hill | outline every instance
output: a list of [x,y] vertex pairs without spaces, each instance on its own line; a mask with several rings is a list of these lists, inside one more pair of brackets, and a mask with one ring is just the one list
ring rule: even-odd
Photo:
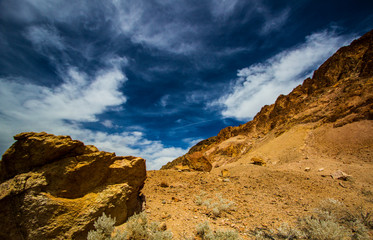
[[[235,127],[228,127],[220,131],[218,135],[202,141],[191,148],[189,152],[164,166],[158,171],[148,171],[148,175],[143,191],[147,198],[145,210],[148,214],[151,221],[164,222],[168,229],[173,232],[175,240],[196,235],[196,226],[207,221],[214,230],[225,229],[236,230],[243,239],[292,239],[269,234],[278,231],[290,235],[291,229],[282,226],[294,226],[300,223],[299,219],[312,219],[325,227],[316,227],[312,230],[324,234],[323,239],[343,239],[337,236],[326,238],[326,231],[340,231],[339,225],[318,219],[323,213],[342,208],[339,212],[348,213],[348,217],[338,216],[339,221],[350,219],[358,219],[358,216],[368,216],[366,223],[370,230],[370,236],[356,237],[359,231],[355,221],[346,239],[371,239],[373,235],[373,174],[373,30],[347,46],[340,49],[315,71],[313,77],[307,79],[289,94],[279,96],[275,103],[269,106],[264,106],[251,122]],[[215,216],[214,209],[231,204],[234,207]],[[268,233],[267,238],[254,237],[256,232]],[[324,207],[331,202],[334,207]]]
[[[362,161],[371,159],[370,151],[366,151],[361,148],[371,149],[371,122],[366,120],[373,120],[373,50],[372,46],[373,32],[371,31],[353,42],[348,46],[341,48],[315,71],[312,78],[308,78],[288,95],[280,95],[274,104],[264,106],[251,122],[235,127],[228,127],[221,130],[218,135],[202,141],[192,147],[188,153],[163,166],[162,169],[173,169],[207,171],[220,166],[240,160],[251,161],[252,157],[260,158],[268,164],[286,163],[290,161],[298,161],[307,157],[308,151],[315,151],[319,148],[328,149],[328,154],[339,158],[351,155],[347,152],[354,152],[353,157]],[[357,139],[345,138],[354,132],[353,127],[357,132]],[[321,141],[326,141],[322,146],[313,146]],[[318,134],[323,136],[314,138]],[[318,142],[310,142],[312,139]]]

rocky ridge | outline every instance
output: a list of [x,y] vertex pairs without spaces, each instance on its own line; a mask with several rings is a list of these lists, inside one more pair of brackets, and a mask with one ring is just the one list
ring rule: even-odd
[[221,130],[218,135],[202,141],[192,147],[188,153],[166,164],[162,169],[209,171],[214,167],[218,167],[238,160],[253,154],[253,150],[257,148],[263,140],[268,138],[275,139],[296,126],[307,125],[309,129],[315,129],[321,126],[330,125],[335,128],[341,127],[347,124],[364,120],[373,120],[373,30],[348,45],[340,49],[315,71],[312,78],[305,79],[303,84],[298,86],[289,95],[280,95],[273,105],[265,105],[252,121],[236,127],[228,127]]
[[0,239],[86,239],[87,233],[93,226],[93,222],[104,212],[116,218],[117,224],[121,224],[130,216],[142,209],[143,198],[140,193],[146,178],[145,160],[137,157],[120,157],[112,153],[100,151],[94,146],[84,145],[81,141],[73,140],[68,136],[56,136],[51,134],[30,132],[18,134],[13,138],[17,141],[5,152],[0,163],[0,219]]

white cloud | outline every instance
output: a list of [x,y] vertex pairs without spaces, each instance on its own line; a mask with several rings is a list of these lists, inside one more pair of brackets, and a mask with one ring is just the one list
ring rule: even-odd
[[32,26],[27,29],[27,30],[25,34],[28,39],[32,42],[37,49],[42,49],[46,47],[51,47],[59,49],[57,50],[61,50],[65,49],[63,41],[56,28],[52,26]]
[[108,128],[112,128],[115,127],[115,126],[111,120],[103,120],[105,121],[101,122],[102,125]]
[[205,139],[199,138],[186,138],[182,140],[184,142],[188,144],[189,144],[190,148],[191,147],[195,145]]
[[238,71],[238,78],[230,94],[219,99],[217,103],[225,107],[221,114],[225,117],[232,117],[241,120],[248,120],[254,117],[261,108],[264,105],[273,103],[279,94],[287,94],[297,85],[308,76],[323,62],[333,53],[339,48],[352,40],[351,36],[339,36],[332,32],[326,30],[324,31],[315,33],[308,36],[305,42],[291,49],[281,52],[262,63],[255,64]]
[[[119,155],[130,155],[139,156],[147,159],[148,168],[156,169],[171,160],[185,153],[186,149],[163,146],[162,142],[148,140],[141,131],[135,129],[112,134],[83,128],[83,122],[98,122],[97,115],[126,103],[126,97],[118,90],[127,79],[118,65],[114,65],[109,68],[101,70],[95,76],[89,76],[72,67],[67,70],[65,74],[60,76],[65,81],[60,85],[52,88],[28,83],[23,79],[9,78],[0,78],[0,99],[1,103],[0,108],[0,151],[4,152],[13,142],[11,137],[19,132],[32,131],[44,131],[55,134],[69,135],[73,138],[96,146],[101,150],[115,152]],[[107,120],[101,123],[108,127],[114,126],[113,121]],[[112,63],[120,63],[117,60]]]

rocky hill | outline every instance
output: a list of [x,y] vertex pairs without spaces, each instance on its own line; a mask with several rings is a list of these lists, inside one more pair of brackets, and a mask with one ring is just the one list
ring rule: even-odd
[[[373,231],[373,137],[373,30],[347,46],[340,49],[314,72],[313,77],[307,79],[289,94],[279,96],[275,103],[269,106],[264,106],[251,122],[235,127],[228,127],[220,131],[218,135],[202,141],[190,149],[188,153],[167,164],[159,171],[149,171],[143,191],[147,198],[146,211],[149,215],[150,220],[164,222],[177,240],[195,236],[197,225],[208,221],[213,231],[228,230],[236,230],[242,239],[295,239],[294,235],[296,231],[293,227],[305,220],[315,221],[309,232],[322,234],[318,236],[301,237],[296,239],[372,239]],[[327,222],[331,219],[356,220],[359,216],[365,216],[367,220],[366,230],[361,231],[356,228],[356,221],[344,236],[338,235],[342,228],[340,224]],[[348,213],[348,218],[338,215],[320,219],[322,213],[336,211]],[[365,231],[368,235],[358,235]],[[325,203],[332,204],[325,208]],[[302,225],[301,229],[308,229]]]
[[93,229],[93,223],[103,212],[116,218],[117,224],[121,224],[130,216],[142,210],[143,198],[140,194],[146,178],[145,160],[137,157],[118,157],[113,153],[103,152],[92,146],[85,146],[82,142],[72,139],[68,136],[55,136],[51,134],[27,132],[19,134],[14,137],[16,141],[5,153],[0,162],[0,239],[86,239],[88,230]]
[[[254,119],[240,126],[223,128],[218,135],[202,141],[192,147],[188,153],[166,164],[162,169],[210,171],[214,168],[243,159],[260,164],[276,164],[299,160],[308,157],[305,149],[306,145],[311,152],[316,149],[312,148],[310,140],[313,136],[318,134],[318,140],[334,134],[344,139],[346,134],[358,134],[362,131],[371,131],[371,122],[364,123],[364,127],[355,127],[356,133],[348,125],[352,123],[373,120],[373,33],[372,30],[360,38],[354,41],[348,46],[341,48],[315,71],[312,78],[305,79],[303,84],[298,86],[288,95],[280,95],[274,104],[264,106]],[[355,157],[364,160],[371,161],[372,143],[372,134],[363,133],[358,141],[359,143],[351,144],[346,147],[338,146],[338,139],[334,139],[335,143],[332,147],[329,154],[341,157],[351,152],[358,153]],[[276,155],[272,152],[274,145],[278,146]],[[296,143],[290,139],[299,139]],[[329,130],[320,130],[325,127]]]

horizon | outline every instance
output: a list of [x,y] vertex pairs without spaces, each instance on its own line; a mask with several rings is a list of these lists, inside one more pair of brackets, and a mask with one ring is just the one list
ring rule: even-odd
[[52,4],[43,0],[5,0],[0,3],[0,57],[1,104],[0,109],[0,151],[2,155],[13,142],[13,136],[21,132],[45,132],[58,135],[69,135],[73,138],[95,146],[102,151],[114,152],[118,155],[133,155],[147,160],[147,170],[158,169],[168,162],[186,153],[190,147],[202,140],[217,135],[222,128],[249,122],[263,106],[274,102],[280,94],[287,94],[311,75],[320,65],[340,48],[372,29],[373,23],[373,2],[339,1],[289,1],[282,3],[275,1],[182,1],[175,3],[168,1],[94,1],[80,0],[67,4],[59,0]]

